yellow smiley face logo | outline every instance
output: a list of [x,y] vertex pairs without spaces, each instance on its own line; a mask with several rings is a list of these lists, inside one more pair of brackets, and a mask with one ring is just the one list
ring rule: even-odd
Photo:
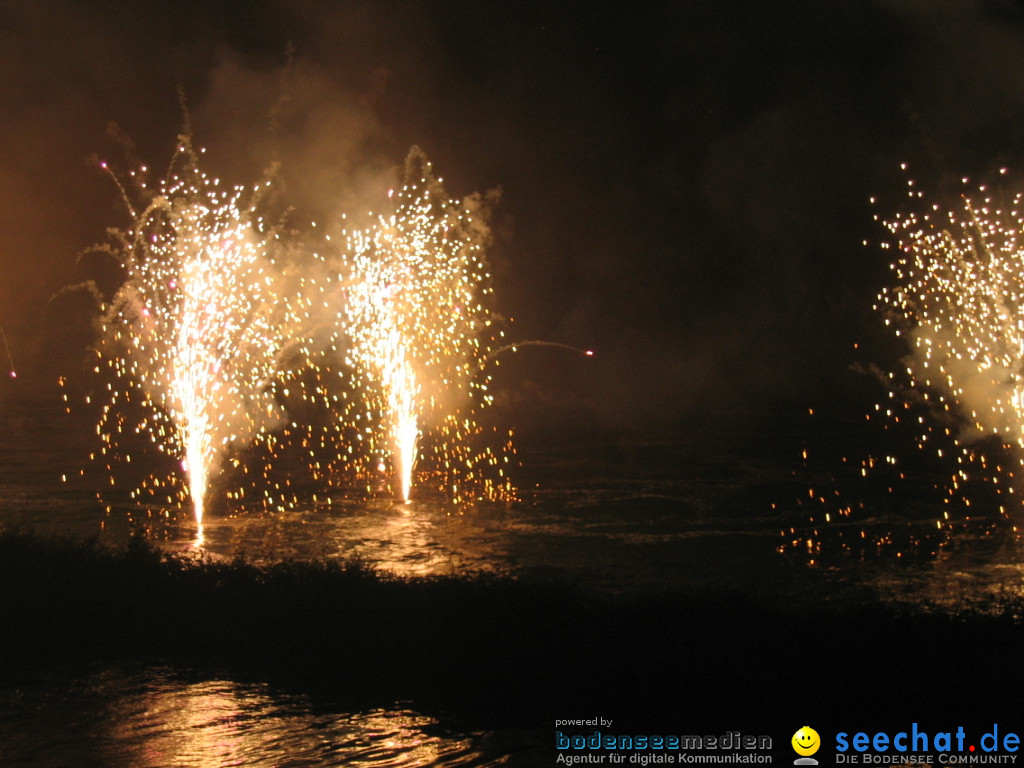
[[811,756],[820,748],[820,738],[817,732],[808,726],[803,726],[792,736],[792,746],[796,753],[802,756]]

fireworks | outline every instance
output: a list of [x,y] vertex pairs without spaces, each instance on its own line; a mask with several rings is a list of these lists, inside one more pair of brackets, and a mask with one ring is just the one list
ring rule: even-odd
[[[103,317],[112,367],[139,389],[151,412],[133,429],[147,432],[160,449],[180,460],[197,521],[201,522],[210,477],[228,446],[244,444],[276,423],[282,416],[268,393],[270,381],[279,374],[286,346],[298,336],[302,302],[282,290],[288,276],[275,259],[275,237],[263,228],[254,208],[259,195],[240,188],[226,190],[202,173],[187,141],[181,142],[171,176],[156,191],[146,208],[136,215],[131,229],[123,235],[118,254],[127,279]],[[108,442],[126,426],[117,410],[107,407],[99,431]]]
[[[507,471],[513,449],[507,438],[497,447],[485,441],[476,414],[491,402],[483,362],[501,336],[485,303],[491,289],[484,254],[488,231],[474,211],[479,199],[463,204],[449,200],[424,155],[414,148],[408,159],[404,186],[389,194],[391,209],[364,228],[343,233],[341,251],[327,257],[287,244],[257,213],[267,187],[225,189],[202,172],[188,140],[183,139],[167,180],[151,191],[140,181],[145,203],[137,213],[125,192],[133,220],[130,229],[116,233],[111,251],[125,270],[125,282],[104,312],[101,354],[115,375],[98,427],[105,457],[133,434],[144,435],[180,464],[185,484],[160,476],[148,476],[131,495],[165,494],[168,502],[188,497],[201,524],[212,480],[227,453],[253,445],[265,451],[263,503],[281,506],[292,479],[270,483],[272,465],[291,449],[304,455],[313,480],[331,479],[313,448],[334,456],[327,465],[357,475],[392,473],[396,495],[409,499],[417,466],[426,453],[427,477],[452,500],[512,498],[514,492]],[[327,414],[332,426],[320,430],[323,414],[301,426],[295,414],[312,403]],[[247,498],[245,487],[226,492],[227,499]],[[318,345],[325,322],[333,329]]]
[[[380,216],[371,228],[348,233],[348,243],[351,261],[346,320],[350,342],[346,362],[362,376],[370,407],[380,412],[386,436],[374,435],[374,446],[389,446],[400,498],[409,499],[413,471],[418,458],[417,444],[423,422],[444,423],[446,414],[468,402],[472,387],[481,390],[485,404],[487,383],[476,374],[482,353],[480,336],[492,323],[483,303],[490,291],[487,269],[483,257],[484,233],[465,206],[448,199],[439,180],[434,179],[429,161],[415,148],[407,159],[404,186],[390,194],[393,212]],[[472,425],[466,419],[449,424],[449,440],[466,440]]]
[[[923,212],[900,215],[886,225],[895,237],[900,257],[890,266],[897,281],[894,286],[883,290],[878,299],[886,312],[886,323],[907,340],[913,354],[905,360],[908,386],[941,418],[936,422],[945,437],[953,439],[961,466],[951,480],[953,491],[968,480],[965,464],[986,461],[974,448],[986,434],[1015,447],[1019,464],[1024,446],[1024,213],[1021,194],[1006,199],[981,185],[974,193],[964,193],[957,208],[949,211],[934,203]],[[924,429],[918,445],[942,459],[945,448]],[[910,184],[910,197],[923,202],[923,195]],[[1016,492],[1011,481],[1005,492]],[[887,409],[896,421],[901,417]]]
[[[1020,473],[1024,465],[1024,194],[1009,194],[984,185],[971,188],[965,178],[962,190],[950,207],[928,200],[911,179],[907,184],[909,207],[883,223],[891,236],[881,247],[896,254],[890,265],[892,284],[881,291],[875,306],[887,327],[907,345],[907,354],[891,372],[871,368],[887,389],[887,396],[866,415],[866,422],[880,425],[885,432],[872,435],[872,452],[860,458],[832,455],[832,444],[814,450],[829,456],[826,473],[820,473],[798,506],[810,511],[811,531],[790,528],[780,549],[805,552],[813,563],[822,550],[823,524],[829,524],[829,536],[840,540],[840,550],[888,552],[900,556],[947,547],[955,530],[983,531],[984,537],[1005,525],[1016,535],[1020,519]],[[807,449],[803,465],[809,470]]]

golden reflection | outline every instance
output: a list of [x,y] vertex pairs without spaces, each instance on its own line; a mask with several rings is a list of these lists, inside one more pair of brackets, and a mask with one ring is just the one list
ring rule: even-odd
[[274,695],[266,686],[240,684],[228,681],[182,682],[171,676],[158,675],[145,686],[117,699],[112,716],[112,731],[105,741],[109,748],[111,764],[129,764],[143,768],[174,765],[183,768],[214,765],[277,766],[284,764],[424,766],[459,763],[468,758],[478,758],[470,738],[444,740],[425,731],[437,721],[411,711],[379,709],[357,714],[321,714],[313,712],[302,697]]
[[256,561],[314,557],[355,559],[372,564],[382,571],[404,577],[446,575],[468,571],[513,572],[516,564],[507,535],[518,526],[506,507],[488,504],[455,506],[442,501],[416,501],[404,503],[337,499],[332,503],[281,512],[253,508],[239,514],[208,516],[198,528],[187,510],[180,509],[170,516],[127,508],[107,513],[105,520],[112,540],[138,533],[169,551],[217,559],[241,556]]
[[357,558],[373,563],[383,571],[404,577],[452,574],[467,568],[485,567],[495,569],[493,530],[488,531],[487,517],[474,507],[453,508],[449,505],[420,502],[405,502],[334,520],[329,537],[340,556]]

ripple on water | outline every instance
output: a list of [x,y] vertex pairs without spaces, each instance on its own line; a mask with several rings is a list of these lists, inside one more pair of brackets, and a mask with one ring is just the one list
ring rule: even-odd
[[[449,733],[435,719],[400,706],[356,712],[326,712],[302,696],[275,691],[270,686],[221,680],[190,680],[166,669],[129,670],[109,669],[70,679],[58,674],[0,686],[0,765],[45,768],[74,765],[129,766],[133,768],[235,766],[278,768],[286,766],[506,766],[508,757],[491,746],[495,734],[489,732]],[[512,750],[520,753],[534,749],[538,739],[532,738]]]

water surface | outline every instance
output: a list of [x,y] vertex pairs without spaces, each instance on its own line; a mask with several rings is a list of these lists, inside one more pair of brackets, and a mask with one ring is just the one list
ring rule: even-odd
[[[904,514],[887,501],[856,520],[820,527],[807,521],[807,478],[800,474],[800,436],[796,427],[757,426],[711,441],[618,434],[584,442],[525,446],[518,475],[520,502],[455,506],[436,499],[414,499],[406,505],[334,490],[287,511],[243,510],[233,515],[210,513],[200,533],[186,507],[139,505],[99,494],[104,478],[80,473],[91,445],[81,423],[56,417],[50,407],[7,409],[0,424],[0,525],[71,536],[91,536],[116,545],[140,533],[170,550],[208,558],[357,558],[404,576],[489,572],[585,587],[626,596],[650,591],[722,589],[769,601],[877,599],[953,605],[1020,593],[1024,577],[1020,542],[998,518],[982,515],[953,531],[936,534],[937,510],[910,508]],[[0,765],[208,766],[447,765],[551,764],[540,748],[547,735],[507,728],[465,732],[402,701],[374,710],[313,701],[303,695],[176,668],[107,666],[87,671],[28,669],[0,681]]]
[[109,667],[83,673],[64,670],[37,670],[19,680],[8,680],[0,689],[0,765],[63,768],[70,766],[101,766],[145,768],[232,766],[263,768],[294,766],[482,766],[528,764],[540,753],[537,734],[507,730],[500,734],[482,732],[452,733],[434,719],[402,706],[353,712],[335,712],[300,695],[283,692],[266,685],[190,677],[170,669]]

